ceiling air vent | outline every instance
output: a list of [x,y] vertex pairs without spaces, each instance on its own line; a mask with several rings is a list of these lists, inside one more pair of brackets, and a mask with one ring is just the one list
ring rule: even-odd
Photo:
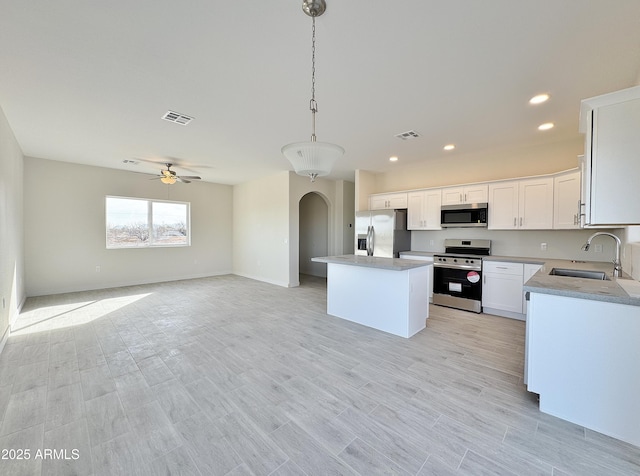
[[182,125],[186,125],[190,123],[193,119],[193,118],[182,114],[171,111],[167,111],[162,117],[162,119]]
[[410,130],[396,135],[394,136],[402,140],[407,140],[416,138],[420,137],[419,133],[414,130]]
[[139,163],[139,162],[134,160],[128,159],[124,159],[122,162],[125,164],[134,165],[138,165]]

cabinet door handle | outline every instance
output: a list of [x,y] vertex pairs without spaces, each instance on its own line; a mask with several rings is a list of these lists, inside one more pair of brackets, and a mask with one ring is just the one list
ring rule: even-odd
[[523,222],[523,218],[521,217],[520,216],[520,221],[519,226],[522,227]]
[[578,200],[578,210],[576,224],[577,225],[581,226],[581,217],[584,216],[586,217],[586,213],[582,213],[583,206],[584,208],[586,204],[584,203],[580,200]]
[[486,275],[483,275],[483,284],[487,285],[486,284]]
[[465,192],[464,197],[465,204],[467,201],[467,195]]
[[517,223],[517,219],[518,218],[514,217],[514,221],[513,226],[516,227]]
[[463,195],[464,194],[460,193],[460,202],[463,202]]

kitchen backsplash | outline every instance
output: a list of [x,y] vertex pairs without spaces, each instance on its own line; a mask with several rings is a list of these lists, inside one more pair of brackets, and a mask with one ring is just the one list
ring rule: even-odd
[[[602,244],[602,252],[595,252],[595,245],[587,252],[581,250],[582,245],[586,242],[587,238],[597,230],[593,229],[581,230],[528,230],[518,231],[494,230],[471,228],[457,228],[452,229],[433,231],[412,231],[412,237],[411,246],[413,251],[427,251],[440,252],[444,251],[444,242],[445,238],[464,239],[469,238],[490,239],[492,243],[492,255],[563,259],[593,261],[612,261],[615,254],[614,240],[604,237],[595,239],[593,244]],[[624,230],[616,229],[611,231],[622,238]],[[546,244],[546,250],[541,249],[542,243]]]

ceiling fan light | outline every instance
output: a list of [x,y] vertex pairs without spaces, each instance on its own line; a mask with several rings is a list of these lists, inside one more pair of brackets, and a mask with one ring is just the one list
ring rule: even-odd
[[176,182],[176,178],[172,176],[168,176],[166,175],[161,178],[160,179],[161,182],[165,184],[173,184]]
[[312,182],[317,177],[325,176],[329,174],[335,161],[344,155],[344,149],[337,145],[331,143],[310,141],[306,142],[291,143],[282,147],[281,151],[294,167],[296,174],[311,177]]

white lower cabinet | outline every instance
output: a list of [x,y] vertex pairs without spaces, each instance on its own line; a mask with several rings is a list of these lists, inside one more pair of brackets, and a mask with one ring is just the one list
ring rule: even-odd
[[495,261],[483,261],[483,277],[482,300],[483,312],[512,318],[523,319],[522,313],[523,299],[523,275],[524,265],[521,263],[501,262]]
[[[409,251],[405,252],[400,252],[398,257],[402,258],[415,260],[426,261],[433,264],[434,260],[433,256],[427,256],[420,254],[413,254]],[[428,274],[429,276],[429,281],[428,292],[429,302],[433,302],[433,283],[434,271],[433,266],[429,266]]]
[[526,319],[527,306],[523,286],[542,266],[542,264],[489,261],[483,261],[483,279],[482,300],[483,312],[490,314],[522,320]]

